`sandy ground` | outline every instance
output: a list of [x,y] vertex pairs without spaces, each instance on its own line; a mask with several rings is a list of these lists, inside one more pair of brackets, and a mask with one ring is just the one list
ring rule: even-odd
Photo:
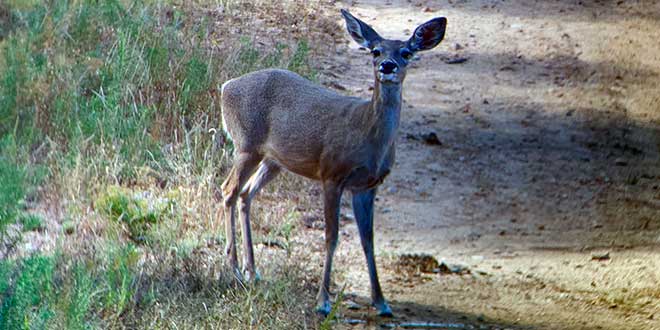
[[[658,128],[660,123],[660,4],[649,1],[357,1],[333,4],[324,14],[333,15],[344,6],[388,38],[406,39],[417,25],[435,16],[446,16],[449,22],[445,41],[433,51],[425,52],[409,71],[404,88],[404,108],[398,142],[396,166],[380,190],[375,221],[381,281],[397,317],[390,320],[376,318],[369,306],[368,280],[356,227],[350,219],[350,203],[344,203],[349,220],[344,222],[336,265],[335,282],[360,309],[345,311],[346,328],[369,329],[424,322],[442,323],[447,328],[602,329],[660,329],[660,169]],[[320,60],[322,82],[347,94],[370,97],[372,82],[370,56],[346,37],[332,52]],[[449,265],[462,265],[470,274],[405,273],[399,265],[403,254],[425,254]],[[442,145],[428,145],[418,136],[435,131]],[[319,230],[309,230],[309,236],[319,254],[323,253]],[[446,63],[459,57],[467,60],[459,64]],[[592,260],[608,253],[606,260]]]

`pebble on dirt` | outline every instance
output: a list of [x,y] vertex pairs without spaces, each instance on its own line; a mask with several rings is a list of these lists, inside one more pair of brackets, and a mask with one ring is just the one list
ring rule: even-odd
[[455,58],[450,58],[445,60],[445,63],[448,64],[460,64],[464,63],[468,61],[468,58],[466,57],[453,57]]
[[610,254],[609,252],[605,252],[603,253],[593,253],[591,257],[592,260],[599,261],[603,261],[610,260]]
[[435,132],[430,132],[426,134],[422,134],[421,136],[425,143],[431,145],[442,145],[442,143]]

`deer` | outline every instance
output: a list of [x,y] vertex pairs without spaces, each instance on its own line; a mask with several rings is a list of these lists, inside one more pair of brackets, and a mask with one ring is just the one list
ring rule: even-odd
[[[257,192],[271,181],[283,170],[320,182],[322,189],[326,252],[321,284],[318,292],[316,312],[326,317],[331,311],[330,286],[333,258],[338,242],[340,203],[343,192],[347,190],[352,193],[352,207],[369,273],[372,303],[381,317],[392,317],[392,311],[385,299],[379,282],[374,254],[373,231],[374,202],[378,187],[390,172],[395,160],[395,149],[402,102],[402,88],[408,64],[414,59],[417,52],[432,49],[444,39],[447,21],[446,17],[436,17],[418,26],[407,41],[384,39],[371,26],[342,9],[347,31],[354,41],[371,52],[373,59],[374,89],[370,100],[341,95],[318,85],[290,71],[279,69],[267,69],[246,74],[228,81],[221,86],[222,125],[226,135],[233,143],[233,165],[221,187],[226,236],[225,254],[234,273],[241,281],[258,281],[260,276],[255,267],[250,224],[250,205]],[[243,269],[239,270],[236,242],[236,207],[243,235]]]

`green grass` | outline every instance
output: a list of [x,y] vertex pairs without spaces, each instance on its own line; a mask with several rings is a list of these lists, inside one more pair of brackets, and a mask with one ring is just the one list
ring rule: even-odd
[[108,220],[118,222],[126,226],[129,235],[131,239],[137,242],[143,242],[147,240],[152,227],[168,219],[177,217],[175,200],[168,198],[156,198],[147,193],[134,192],[128,189],[113,186],[108,188],[108,191],[100,196],[96,202],[96,207]]
[[[53,258],[41,256],[33,256],[24,260],[13,269],[10,268],[6,273],[17,273],[13,278],[13,285],[5,289],[5,293],[0,310],[0,329],[18,329],[43,328],[48,321],[52,316],[52,306],[48,303],[53,300],[53,284],[54,262]],[[7,295],[7,290],[12,290],[11,295]]]
[[21,223],[23,231],[25,232],[30,231],[37,231],[41,230],[45,227],[44,226],[42,218],[37,215],[31,214],[24,214],[19,217],[19,222]]
[[24,197],[25,188],[24,179],[24,172],[20,167],[8,161],[2,157],[0,157],[0,232],[3,232],[6,226],[15,222],[16,217],[20,210],[20,206]]
[[[233,281],[222,254],[223,232],[217,221],[219,205],[214,195],[230,156],[231,147],[221,135],[218,99],[218,88],[226,80],[254,70],[270,67],[287,68],[315,80],[315,72],[309,63],[311,47],[306,40],[284,40],[273,46],[257,44],[252,36],[223,33],[242,24],[242,31],[250,31],[250,20],[225,22],[235,15],[246,16],[250,6],[234,1],[198,1],[189,6],[164,0],[147,1],[119,0],[97,1],[8,1],[0,3],[0,256],[0,329],[157,329],[162,328],[257,329],[293,329],[314,326],[311,309],[314,291],[302,267],[291,257],[292,215],[281,214],[288,219],[270,235],[286,243],[286,254],[268,261],[261,271],[269,279],[256,286],[243,286]],[[15,253],[22,237],[41,235],[55,246],[54,250]],[[219,20],[206,6],[228,8],[227,17]],[[55,219],[38,217],[37,206],[56,211]],[[279,7],[279,2],[262,2],[263,6]],[[19,231],[36,233],[22,236]],[[300,15],[300,10],[288,14]]]
[[[304,327],[305,313],[309,313],[312,304],[304,295],[310,288],[300,284],[305,281],[301,270],[294,262],[274,260],[273,269],[279,270],[270,274],[267,282],[254,286],[242,286],[232,281],[228,271],[212,274],[204,270],[207,265],[204,259],[193,255],[182,258],[160,256],[157,262],[146,260],[144,251],[130,244],[112,246],[94,256],[73,256],[59,253],[54,256],[35,255],[19,261],[0,260],[0,329],[106,329],[133,328],[142,329],[165,328],[196,328],[241,329],[248,327],[263,329],[298,329]],[[184,271],[190,266],[197,271]],[[165,262],[166,267],[158,262]]]

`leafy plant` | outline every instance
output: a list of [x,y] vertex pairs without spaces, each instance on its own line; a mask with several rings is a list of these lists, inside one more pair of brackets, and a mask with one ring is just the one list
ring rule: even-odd
[[[54,258],[48,257],[38,255],[27,258],[10,271],[16,273],[14,285],[2,285],[13,294],[8,295],[2,302],[0,309],[0,329],[18,329],[29,328],[33,325],[44,324],[52,315],[51,307],[49,304],[49,298],[53,291]],[[9,273],[7,266],[11,264],[6,263],[1,268],[5,268],[4,273]]]
[[31,231],[35,231],[42,230],[44,225],[43,226],[43,221],[38,215],[30,214],[22,214],[19,218],[19,222],[20,222],[23,228],[22,228],[24,232]]
[[96,201],[97,209],[109,219],[126,225],[130,236],[134,240],[138,242],[142,242],[146,240],[148,232],[151,226],[159,223],[170,214],[175,205],[173,200],[157,198],[145,193],[141,194],[132,192],[129,190],[118,187],[110,187],[107,192]]

